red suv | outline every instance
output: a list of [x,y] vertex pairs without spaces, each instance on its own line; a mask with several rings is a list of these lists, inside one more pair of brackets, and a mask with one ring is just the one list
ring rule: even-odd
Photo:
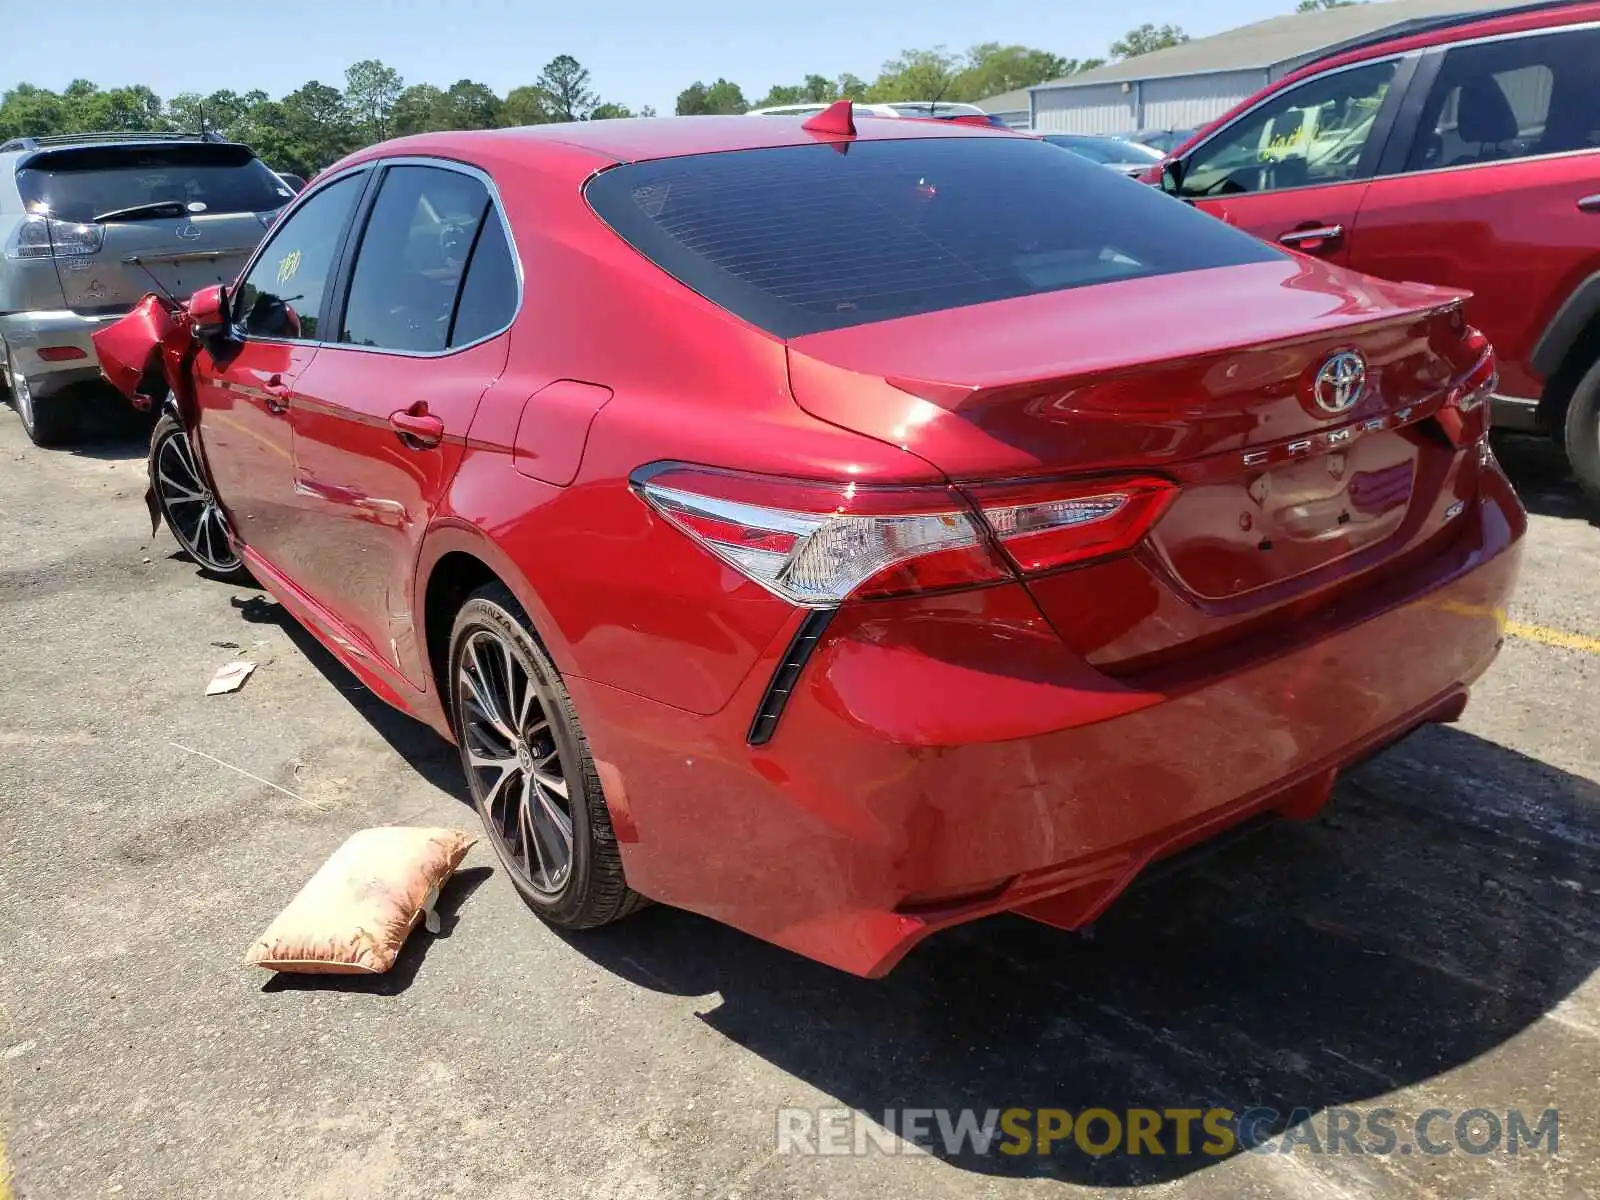
[[1242,229],[1301,252],[1379,276],[1471,289],[1467,315],[1495,344],[1501,375],[1493,412],[1498,427],[1549,434],[1564,443],[1582,487],[1600,503],[1600,3],[1550,3],[1422,21],[1340,50],[1262,91],[1184,145],[1167,165],[1163,185]]
[[1525,518],[1484,437],[1495,358],[1448,290],[1382,281],[1285,253],[1093,163],[1027,137],[959,123],[849,119],[849,105],[820,118],[624,120],[403,139],[348,158],[297,196],[226,297],[213,286],[179,313],[152,301],[98,339],[103,366],[127,388],[161,363],[175,396],[152,442],[154,500],[191,555],[217,571],[247,569],[375,692],[457,742],[471,793],[507,875],[545,920],[577,928],[623,916],[644,896],[700,912],[853,972],[881,973],[930,930],[1004,909],[1070,928],[1093,919],[1148,862],[1261,813],[1314,813],[1342,767],[1428,721],[1452,720],[1497,650]]

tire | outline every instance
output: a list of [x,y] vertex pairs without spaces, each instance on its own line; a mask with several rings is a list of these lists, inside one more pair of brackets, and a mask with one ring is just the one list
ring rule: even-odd
[[1574,473],[1581,488],[1591,505],[1600,511],[1600,361],[1596,361],[1581,379],[1574,390],[1566,415],[1564,430],[1565,447]]
[[59,447],[73,440],[77,427],[77,412],[69,402],[71,395],[60,393],[44,398],[34,396],[28,380],[13,367],[9,369],[10,402],[31,441],[41,448]]
[[185,429],[174,416],[166,412],[157,422],[152,432],[147,466],[150,485],[164,521],[183,550],[209,575],[225,581],[248,586],[256,585],[236,549],[227,519],[202,477]]
[[448,681],[451,714],[471,795],[496,855],[524,901],[548,924],[567,929],[593,928],[627,916],[644,902],[627,885],[609,814],[592,757],[560,674],[534,635],[524,612],[506,587],[493,582],[472,593],[458,613],[451,632]]

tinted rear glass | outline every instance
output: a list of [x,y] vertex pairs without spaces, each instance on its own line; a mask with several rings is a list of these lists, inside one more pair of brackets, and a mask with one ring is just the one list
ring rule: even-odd
[[292,191],[245,147],[202,143],[179,143],[168,146],[116,146],[60,149],[32,157],[16,174],[22,201],[31,211],[44,204],[54,216],[66,221],[85,222],[98,214],[143,204],[170,201],[204,205],[194,212],[227,213],[265,212],[280,208],[292,198]]
[[680,157],[618,166],[592,179],[586,193],[597,214],[638,250],[689,287],[756,326],[785,337],[1108,281],[1275,260],[1280,252],[1168,196],[1040,141],[1002,138],[932,138],[811,145]]

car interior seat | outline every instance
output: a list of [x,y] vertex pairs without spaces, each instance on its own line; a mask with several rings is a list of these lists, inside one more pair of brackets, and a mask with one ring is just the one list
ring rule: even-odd
[[1458,100],[1457,131],[1460,142],[1476,145],[1477,149],[1442,165],[1454,165],[1461,162],[1483,162],[1505,157],[1512,152],[1511,144],[1521,136],[1517,118],[1504,92],[1492,77],[1479,76],[1463,82]]

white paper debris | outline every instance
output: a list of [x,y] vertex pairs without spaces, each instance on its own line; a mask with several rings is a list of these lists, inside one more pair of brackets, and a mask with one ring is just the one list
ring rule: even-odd
[[256,664],[248,661],[236,661],[219,668],[208,685],[205,694],[209,696],[237,691],[256,668]]

